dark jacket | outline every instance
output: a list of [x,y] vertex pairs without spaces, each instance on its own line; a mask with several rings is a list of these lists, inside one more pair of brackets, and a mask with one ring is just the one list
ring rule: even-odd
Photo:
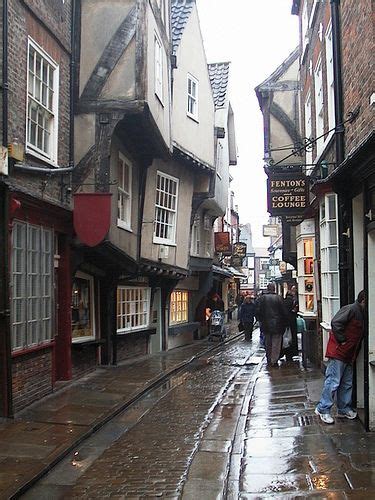
[[243,323],[251,323],[251,325],[254,321],[255,313],[255,303],[253,302],[245,302],[241,305],[240,310],[239,317],[239,321]]
[[352,304],[347,305],[341,308],[332,319],[331,323],[332,329],[326,351],[326,357],[340,360],[347,363],[353,363],[357,357],[363,336],[363,324],[364,318],[363,309],[357,301]]
[[289,323],[288,318],[282,297],[274,293],[265,293],[258,298],[256,305],[256,315],[258,319],[262,324],[262,330],[267,335],[282,335]]

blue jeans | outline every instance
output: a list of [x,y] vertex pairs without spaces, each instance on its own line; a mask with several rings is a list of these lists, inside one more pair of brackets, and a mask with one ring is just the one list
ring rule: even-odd
[[329,413],[334,403],[334,398],[335,392],[337,397],[337,408],[339,413],[345,413],[353,408],[351,407],[352,399],[352,392],[353,372],[352,365],[337,359],[330,358],[325,373],[325,379],[321,398],[317,406],[317,410],[321,413]]

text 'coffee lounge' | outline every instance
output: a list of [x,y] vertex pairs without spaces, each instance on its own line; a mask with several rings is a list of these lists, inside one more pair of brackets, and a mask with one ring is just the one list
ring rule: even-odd
[[292,173],[269,173],[267,184],[268,196],[268,211],[273,216],[278,216],[295,214],[304,212],[308,205],[308,184],[304,175],[299,173],[298,174]]

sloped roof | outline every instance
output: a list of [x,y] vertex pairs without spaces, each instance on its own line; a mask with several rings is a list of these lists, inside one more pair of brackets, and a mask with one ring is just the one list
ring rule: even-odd
[[183,33],[195,3],[195,0],[171,0],[171,20],[172,42],[172,52],[175,54],[182,38]]
[[229,62],[218,63],[208,64],[209,73],[214,100],[215,108],[220,108],[225,106],[226,97],[228,88],[229,74]]

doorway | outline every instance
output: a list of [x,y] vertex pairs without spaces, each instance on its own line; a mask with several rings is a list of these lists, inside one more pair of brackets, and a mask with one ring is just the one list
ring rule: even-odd
[[162,338],[162,325],[161,316],[162,312],[161,303],[161,288],[156,288],[154,292],[153,302],[151,314],[151,327],[156,329],[156,334],[151,335],[150,346],[150,354],[154,354],[162,351],[163,347]]

